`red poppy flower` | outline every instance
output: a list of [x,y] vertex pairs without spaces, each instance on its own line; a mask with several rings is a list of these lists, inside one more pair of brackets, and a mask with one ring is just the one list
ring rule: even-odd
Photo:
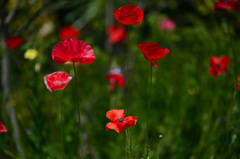
[[109,92],[112,92],[117,85],[123,88],[126,87],[125,78],[121,72],[121,71],[120,67],[116,67],[118,68],[111,69],[109,73],[107,74],[107,78],[110,83],[109,89],[108,87]]
[[108,42],[112,44],[116,43],[121,42],[126,39],[126,34],[127,34],[125,29],[126,28],[120,25],[111,25],[113,26],[109,26],[106,31],[106,32],[109,36],[108,38]]
[[176,26],[175,22],[173,20],[169,19],[165,19],[165,20],[159,23],[159,28],[162,30],[168,32],[166,31],[171,31],[175,30]]
[[12,49],[16,49],[20,46],[23,41],[23,38],[18,36],[15,36],[5,39],[5,43],[8,48]]
[[238,78],[237,88],[240,89],[240,75]]
[[210,66],[209,73],[213,76],[219,76],[222,72],[226,72],[227,74],[227,66],[229,65],[230,61],[228,57],[224,56],[219,58],[220,57],[213,56],[212,58],[211,56],[210,62]]
[[79,30],[76,28],[72,26],[65,26],[61,28],[60,33],[59,32],[60,39],[64,40],[66,39],[77,38],[80,34]]
[[58,71],[60,72],[55,72],[51,74],[44,76],[44,82],[47,88],[52,92],[57,90],[61,90],[65,88],[68,84],[69,82],[72,78],[69,74],[65,72],[62,72]]
[[7,132],[7,128],[3,125],[2,121],[0,121],[0,133]]
[[214,10],[218,11],[227,10],[231,10],[233,9],[237,11],[240,9],[240,2],[236,0],[220,0],[219,2],[215,2],[215,6]]
[[91,46],[84,42],[76,39],[67,39],[60,42],[53,48],[52,55],[53,60],[58,64],[62,64],[66,62],[78,62],[84,64],[90,64],[94,62],[96,58],[92,49]]
[[143,13],[142,9],[141,9],[138,7],[130,5],[125,5],[121,7],[114,12],[114,15],[115,19],[124,25],[137,25],[141,23],[143,18]]
[[139,44],[138,48],[142,51],[146,59],[151,61],[154,67],[157,67],[157,62],[154,60],[158,60],[160,59],[169,53],[169,50],[167,49],[161,48],[158,44],[151,42],[146,42]]
[[130,116],[125,118],[124,110],[111,110],[106,113],[106,117],[110,119],[113,122],[109,122],[106,126],[106,131],[109,131],[110,129],[114,129],[115,131],[119,133],[123,132],[124,129],[130,127],[130,126],[134,127],[135,126],[137,121],[137,117],[133,116]]

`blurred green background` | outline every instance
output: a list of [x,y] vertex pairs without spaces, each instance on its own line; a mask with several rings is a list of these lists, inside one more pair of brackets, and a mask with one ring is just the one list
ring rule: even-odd
[[[72,159],[80,158],[77,112],[75,106],[75,80],[72,66],[67,64],[57,65],[51,58],[52,49],[59,41],[59,31],[62,26],[73,25],[81,31],[81,35],[78,39],[86,42],[92,47],[97,58],[93,64],[77,66],[78,81],[80,94],[78,102],[81,110],[82,133],[85,156],[90,159],[118,159],[123,158],[123,135],[111,130],[107,132],[105,126],[110,120],[106,118],[106,112],[112,109],[120,109],[128,107],[128,112],[125,116],[137,116],[138,120],[135,128],[128,128],[132,133],[134,158],[139,159],[143,157],[145,145],[147,100],[149,92],[150,62],[146,60],[137,46],[143,42],[150,41],[170,50],[170,54],[157,61],[159,66],[153,69],[153,84],[150,110],[149,129],[150,151],[149,158],[179,158],[200,159],[211,158],[236,159],[240,158],[240,140],[239,133],[240,123],[239,104],[240,94],[236,87],[237,77],[240,73],[239,65],[240,59],[238,55],[240,48],[240,17],[238,12],[232,11],[214,12],[214,0],[117,0],[72,0],[27,0],[21,2],[11,23],[8,28],[8,35],[20,34],[25,40],[21,47],[16,50],[8,50],[1,45],[1,59],[7,52],[10,60],[10,75],[9,80],[12,98],[9,105],[15,110],[19,130],[21,146],[26,157],[36,159],[45,158],[52,159],[61,158],[61,127],[59,91],[50,92],[44,84],[43,76],[56,71],[66,71],[74,78],[65,89],[60,91],[63,97],[65,158]],[[127,42],[111,45],[107,43],[106,27],[112,24],[118,23],[113,16],[113,12],[120,7],[127,4],[137,5],[144,10],[144,18],[141,24],[128,27],[130,56],[129,67],[130,72],[128,90],[117,87],[112,94],[108,92],[108,83],[106,75],[111,66],[121,66],[125,75],[127,74],[126,63]],[[13,137],[14,128],[4,108],[3,84],[0,88],[1,107],[0,112],[0,119],[8,129],[8,133],[0,133],[0,158],[7,159],[15,159],[20,158]],[[228,70],[228,74],[224,73],[217,77],[213,77],[209,74],[210,56],[229,56],[231,61]],[[172,19],[176,24],[176,30],[169,32],[165,32],[159,29],[159,24],[162,17]],[[47,4],[29,27],[22,31],[18,30],[41,8],[44,3]],[[24,58],[24,52],[31,47],[39,52],[36,59],[30,60]],[[47,35],[42,35],[40,31],[43,26],[48,24],[52,28]],[[6,6],[6,13],[11,11],[16,1],[9,0]],[[1,70],[1,77],[5,76]]]

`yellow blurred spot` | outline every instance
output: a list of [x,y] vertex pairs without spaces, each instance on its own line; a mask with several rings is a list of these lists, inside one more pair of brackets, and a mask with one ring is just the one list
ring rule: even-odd
[[67,65],[72,65],[72,62],[66,61],[68,62],[63,63]]
[[25,58],[31,60],[35,59],[37,56],[37,51],[34,49],[29,49],[25,52],[24,57]]
[[16,104],[15,100],[11,100],[10,102],[9,100],[9,106],[11,107],[15,107],[16,105]]

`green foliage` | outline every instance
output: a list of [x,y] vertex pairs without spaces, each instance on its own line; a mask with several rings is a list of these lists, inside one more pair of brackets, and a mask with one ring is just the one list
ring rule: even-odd
[[[159,1],[153,0],[145,3],[146,12],[143,22],[139,25],[129,27],[130,68],[129,91],[117,87],[113,93],[109,93],[107,89],[109,84],[105,77],[111,65],[120,65],[126,74],[127,43],[114,44],[113,49],[109,54],[105,48],[106,37],[105,32],[105,1],[95,0],[91,2],[74,3],[74,6],[64,1],[51,1],[52,6],[60,6],[66,3],[66,7],[54,8],[45,11],[41,19],[37,19],[35,25],[31,25],[23,34],[27,40],[22,47],[14,51],[10,51],[11,75],[12,105],[15,109],[21,132],[21,143],[28,158],[62,158],[61,147],[61,134],[60,103],[62,99],[64,112],[63,132],[65,158],[77,159],[79,155],[79,142],[77,112],[75,105],[75,79],[72,65],[65,64],[57,65],[51,58],[52,48],[60,41],[57,34],[61,25],[73,24],[82,30],[82,34],[79,39],[85,41],[92,46],[97,59],[93,64],[77,66],[77,70],[79,89],[79,103],[81,113],[84,151],[87,159],[123,158],[123,135],[112,131],[106,132],[105,126],[109,121],[106,117],[106,112],[111,109],[120,109],[128,107],[128,112],[125,116],[138,116],[136,128],[129,128],[132,138],[133,158],[142,158],[144,154],[146,134],[146,115],[149,90],[150,62],[146,60],[137,46],[142,42],[149,41],[157,43],[164,48],[168,48],[170,52],[167,56],[157,61],[159,66],[153,69],[153,82],[149,124],[150,158],[240,158],[240,142],[239,131],[240,119],[239,108],[240,92],[236,89],[237,77],[240,71],[237,67],[240,61],[238,54],[240,38],[237,29],[239,25],[239,13],[230,13],[223,16],[219,13],[212,13],[213,2],[204,0],[191,2]],[[10,132],[0,134],[0,154],[4,159],[19,158],[12,137],[13,128],[1,101],[1,117]],[[56,71],[66,71],[74,78],[61,93],[63,98],[59,98],[59,92],[50,92],[45,88],[43,76]],[[211,77],[209,73],[209,61],[211,56],[221,56],[226,55],[230,57],[229,72],[218,77]],[[159,29],[158,25],[162,17],[169,17],[176,21],[177,29],[166,33]],[[38,33],[40,26],[50,19],[54,22],[56,30],[46,37],[39,38]],[[29,47],[38,50],[38,57],[31,61],[24,59],[23,54]],[[21,12],[26,9],[27,5],[22,5],[18,19],[10,28],[12,32],[18,27],[19,23],[24,23],[26,19]],[[231,28],[233,47],[230,46],[230,37],[225,27],[227,23]],[[125,1],[115,1],[115,9],[126,3]],[[128,139],[126,147],[128,157],[130,149]],[[54,13],[53,17],[46,17],[48,12]],[[180,8],[184,5],[193,7],[191,8]],[[238,20],[234,22],[231,15]],[[184,9],[191,10],[186,14]],[[156,9],[163,7],[161,11]],[[0,98],[3,101],[2,92]],[[233,67],[237,68],[235,73]],[[1,52],[1,56],[5,53]]]

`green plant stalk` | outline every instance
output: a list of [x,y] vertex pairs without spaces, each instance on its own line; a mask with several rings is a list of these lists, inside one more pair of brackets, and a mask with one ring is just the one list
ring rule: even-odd
[[158,144],[157,151],[157,159],[159,159],[159,150],[161,142],[161,137],[160,140]]
[[[129,78],[130,80],[129,73],[129,38],[130,40],[129,35],[129,26],[127,26],[127,32],[128,36],[127,45],[127,56],[126,54],[127,58],[126,56],[127,64],[126,62],[127,72],[126,70],[127,77],[127,101],[126,99],[127,102],[125,103],[129,104],[130,99],[128,97],[130,97],[130,93],[129,88],[130,90]],[[128,114],[128,107],[126,104],[126,114]]]
[[76,86],[76,106],[78,114],[79,129],[77,130],[79,130],[80,138],[80,144],[81,154],[81,158],[83,159],[83,150],[82,139],[81,124],[80,112],[78,104],[78,83],[76,71],[75,64],[73,61],[73,67],[75,76]]
[[[127,104],[131,103],[130,102],[130,83],[129,80],[130,82],[129,69],[129,58],[130,52],[129,54],[130,48],[129,49],[130,43],[130,34],[129,36],[130,32],[130,26],[127,26],[128,39],[127,54],[127,85],[128,89],[127,90],[127,95],[128,93],[127,97],[129,97],[127,100],[128,101]],[[129,133],[127,134],[129,139],[129,147],[130,155],[130,159],[132,158],[132,142],[131,135],[131,131],[129,128]],[[128,106],[126,106],[127,110],[127,115],[128,113]]]
[[126,135],[123,131],[123,152],[124,150],[123,157],[125,159],[126,158],[126,154],[125,156],[126,152],[125,148],[126,150],[125,146],[126,142],[125,144],[126,140]]
[[150,62],[151,67],[150,78],[150,89],[148,101],[147,114],[147,127],[146,142],[146,159],[148,158],[148,152],[149,154],[148,149],[149,141],[148,137],[149,125],[149,118],[150,104],[151,98],[152,84],[152,63]]
[[61,135],[62,149],[62,158],[65,158],[64,145],[64,141],[63,126],[63,99],[61,93],[61,91],[59,91],[59,97],[61,102],[60,106],[61,116],[60,114],[61,122]]
[[[230,41],[229,39],[230,43],[230,55],[233,62],[233,64],[234,78],[235,82],[237,78],[237,74],[236,67],[235,67],[237,62],[236,59],[235,55],[234,57],[233,45],[233,41],[232,36],[230,30],[229,24],[227,20],[226,21],[228,34]],[[235,86],[234,89],[236,86],[235,84]]]
[[129,141],[130,155],[130,159],[132,159],[132,134],[130,128],[129,131]]

